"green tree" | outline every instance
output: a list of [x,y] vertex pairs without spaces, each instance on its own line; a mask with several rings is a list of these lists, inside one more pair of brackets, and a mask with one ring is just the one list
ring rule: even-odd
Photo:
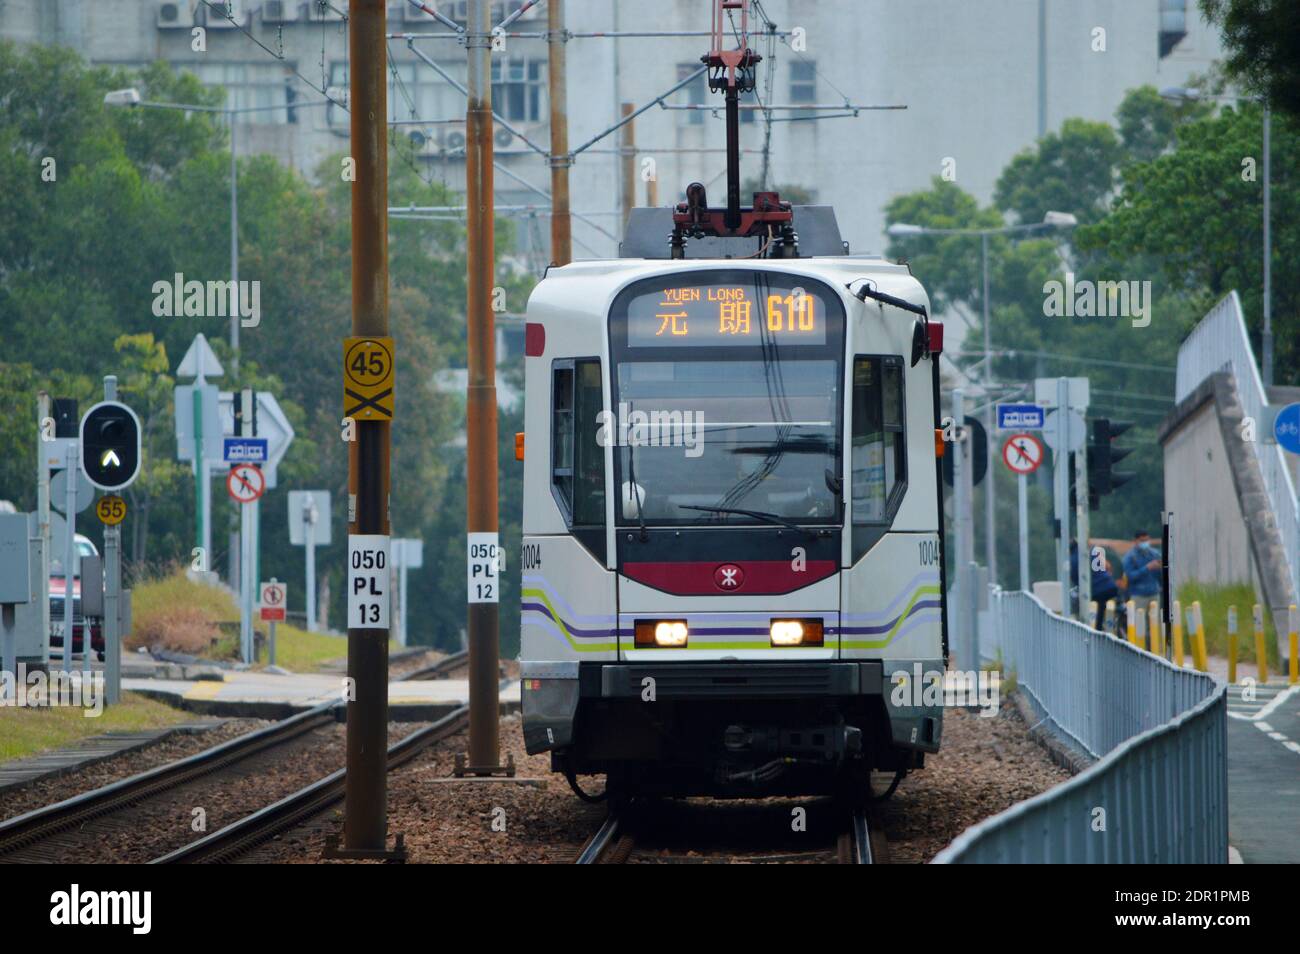
[[[340,343],[350,330],[350,189],[334,156],[311,182],[263,155],[239,159],[240,278],[259,283],[261,321],[242,329],[238,369],[226,339],[228,316],[168,317],[154,314],[155,284],[182,272],[187,280],[221,281],[229,278],[229,155],[225,130],[206,113],[104,107],[105,92],[136,85],[148,100],[216,105],[224,96],[158,62],[136,72],[89,67],[68,51],[0,43],[0,302],[5,354],[0,370],[0,434],[14,451],[0,461],[0,496],[27,510],[35,506],[36,391],[77,398],[84,408],[98,398],[103,374],[118,374],[121,395],[139,412],[145,429],[144,470],[134,487],[126,529],[135,576],[165,561],[189,560],[194,531],[194,491],[187,467],[175,460],[172,368],[198,331],[205,334],[225,366],[221,389],[250,387],[275,393],[297,435],[262,506],[261,572],[291,581],[296,602],[303,591],[301,549],[288,545],[285,490],[313,487],[332,491],[335,544],[318,554],[320,572],[334,594],[333,621],[341,622],[348,458],[341,432]],[[391,515],[395,535],[424,537],[432,550],[448,537],[464,547],[463,479],[457,477],[456,435],[463,427],[463,405],[436,385],[440,372],[465,364],[465,241],[461,224],[393,221],[390,227],[390,323],[398,348]],[[464,603],[463,552],[445,579],[438,558],[413,579],[414,639],[448,641],[447,633],[418,625]],[[458,195],[422,178],[416,162],[396,148],[389,162],[392,204],[456,204]],[[212,568],[222,568],[232,510],[215,475]],[[521,311],[533,278],[502,266],[497,276],[510,311]],[[510,502],[503,502],[503,534],[518,523]],[[509,602],[502,610],[507,632],[517,629]],[[499,249],[511,242],[510,226],[500,222]]]
[[[1254,335],[1258,335],[1262,310],[1262,182],[1258,159],[1262,150],[1262,115],[1257,104],[1242,104],[1178,127],[1176,148],[1148,162],[1130,164],[1121,171],[1123,185],[1111,216],[1079,232],[1078,243],[1082,249],[1102,251],[1112,257],[1140,256],[1154,262],[1169,294],[1191,304],[1189,318],[1199,317],[1206,304],[1237,288]],[[1295,214],[1300,208],[1300,186],[1292,164],[1273,164],[1273,302],[1277,376],[1280,381],[1296,382],[1297,307],[1300,303],[1300,281],[1287,266],[1300,244],[1300,233]],[[1275,117],[1273,125],[1273,153],[1283,157],[1300,145],[1296,122]]]
[[1287,0],[1201,0],[1201,7],[1207,19],[1221,28],[1228,57],[1225,65],[1229,73],[1242,81],[1251,92],[1266,99],[1294,119],[1300,119],[1300,23],[1297,19],[1295,5]]

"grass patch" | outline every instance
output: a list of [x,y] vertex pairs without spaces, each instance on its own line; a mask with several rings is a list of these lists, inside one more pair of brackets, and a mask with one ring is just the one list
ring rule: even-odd
[[193,715],[130,692],[123,692],[120,704],[105,707],[99,717],[87,717],[86,710],[78,707],[0,707],[0,761],[6,761],[69,745],[85,738],[113,731],[129,732],[162,727],[192,720]]
[[195,609],[211,622],[238,622],[239,612],[236,601],[226,590],[188,579],[183,568],[176,567],[165,576],[138,583],[132,588],[132,619],[137,623],[179,607]]
[[[215,660],[237,660],[239,656],[239,635],[227,626],[224,632],[220,624],[239,623],[238,602],[224,589],[188,579],[183,568],[175,568],[164,576],[137,584],[133,590],[134,631],[127,647],[158,647]],[[277,625],[277,665],[294,672],[317,672],[328,662],[347,658],[347,639],[322,633],[313,633],[286,623]],[[266,647],[268,624],[255,621],[255,630],[261,637],[262,646],[258,661],[265,665],[269,657]]]
[[[1254,662],[1255,658],[1254,626],[1252,614],[1257,598],[1253,587],[1249,583],[1223,585],[1192,582],[1181,587],[1177,592],[1184,618],[1183,625],[1186,630],[1186,614],[1193,601],[1200,600],[1205,631],[1207,651],[1211,654],[1226,657],[1228,653],[1228,638],[1227,623],[1229,606],[1236,605],[1238,622],[1238,660]],[[1264,607],[1265,646],[1271,672],[1278,672],[1278,653],[1272,616]],[[1185,645],[1190,646],[1185,634]]]
[[[334,660],[345,659],[347,655],[347,639],[318,632],[313,633],[285,623],[278,623],[276,630],[276,665],[295,672],[314,672],[320,670],[323,664]],[[261,661],[266,662],[269,653],[264,649],[261,655]]]

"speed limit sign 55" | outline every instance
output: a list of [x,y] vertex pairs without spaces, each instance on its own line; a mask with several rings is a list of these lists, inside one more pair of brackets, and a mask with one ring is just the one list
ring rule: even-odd
[[122,498],[114,495],[109,495],[100,498],[96,503],[96,514],[105,526],[118,526],[125,518],[127,511],[126,501]]

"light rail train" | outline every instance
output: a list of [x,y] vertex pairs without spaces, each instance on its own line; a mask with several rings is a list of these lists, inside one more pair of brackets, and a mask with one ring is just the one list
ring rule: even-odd
[[525,744],[531,754],[550,750],[554,767],[583,795],[579,775],[606,775],[606,792],[729,795],[836,793],[865,796],[873,769],[904,775],[940,747],[943,709],[895,675],[941,674],[947,660],[938,367],[943,327],[928,320],[929,298],[905,265],[848,253],[830,208],[794,208],[771,192],[756,192],[750,208],[739,207],[738,98],[753,85],[756,53],[725,49],[724,15],[746,4],[718,0],[709,84],[727,96],[728,205],[711,210],[702,185],[693,183],[676,209],[634,209],[618,259],[552,267],[530,296],[526,322],[521,668]]

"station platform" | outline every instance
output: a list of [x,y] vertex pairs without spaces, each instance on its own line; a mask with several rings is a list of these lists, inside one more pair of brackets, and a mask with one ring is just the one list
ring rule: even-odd
[[1300,847],[1294,835],[1300,830],[1300,686],[1288,686],[1275,676],[1272,682],[1256,687],[1252,698],[1244,698],[1240,684],[1229,687],[1228,752],[1229,816],[1230,843],[1239,851],[1245,863],[1300,863]]
[[[225,671],[219,677],[191,680],[160,678],[123,678],[122,688],[189,711],[213,716],[281,719],[328,701],[341,701],[344,697],[343,677],[332,674],[302,674],[259,671]],[[390,720],[399,722],[432,721],[468,704],[468,679],[450,679],[393,681],[389,685]],[[501,682],[500,699],[502,712],[518,711],[521,689],[517,679]]]

